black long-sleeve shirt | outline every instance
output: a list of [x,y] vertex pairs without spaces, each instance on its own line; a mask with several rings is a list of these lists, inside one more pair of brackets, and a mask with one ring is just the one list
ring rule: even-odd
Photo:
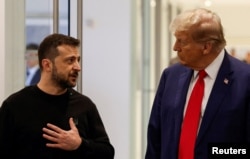
[[[65,94],[59,95],[50,95],[43,92],[36,86],[29,86],[9,96],[3,103],[0,109],[0,155],[2,159],[6,156],[7,158],[30,159],[107,159],[114,159],[114,149],[110,142],[102,121],[95,104],[87,97],[70,88]],[[46,126],[47,122],[53,124],[65,130],[69,130],[69,117],[73,117],[75,123],[80,135],[83,139],[83,142],[77,150],[71,151],[67,151],[59,149],[51,148],[46,147],[47,140],[42,137],[42,128]]]

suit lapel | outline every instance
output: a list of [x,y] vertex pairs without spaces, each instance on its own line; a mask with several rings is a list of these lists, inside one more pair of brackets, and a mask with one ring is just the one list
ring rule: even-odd
[[176,130],[175,133],[179,139],[179,134],[181,130],[181,127],[183,119],[183,113],[186,100],[186,97],[189,86],[189,84],[193,74],[193,70],[189,69],[185,70],[180,76],[178,83],[176,87],[177,91],[175,99],[176,112],[175,116],[175,120],[177,124]]
[[178,82],[177,89],[177,95],[175,101],[176,101],[176,105],[183,105],[183,109],[185,104],[186,99],[186,95],[189,87],[189,84],[191,80],[193,72],[192,70],[188,70],[181,74],[181,75]]

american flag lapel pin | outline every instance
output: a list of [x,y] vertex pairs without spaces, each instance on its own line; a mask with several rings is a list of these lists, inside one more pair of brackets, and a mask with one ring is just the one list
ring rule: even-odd
[[224,80],[225,85],[226,83],[227,85],[229,81],[226,77]]

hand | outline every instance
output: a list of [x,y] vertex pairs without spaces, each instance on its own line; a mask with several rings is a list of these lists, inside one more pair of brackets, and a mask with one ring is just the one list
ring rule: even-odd
[[42,129],[44,133],[43,136],[46,139],[52,142],[53,143],[46,143],[46,146],[49,147],[53,148],[57,148],[70,151],[71,150],[76,150],[81,144],[82,140],[79,134],[78,130],[73,121],[73,117],[69,119],[70,130],[66,131],[54,125],[49,123],[47,124],[47,128],[45,127]]

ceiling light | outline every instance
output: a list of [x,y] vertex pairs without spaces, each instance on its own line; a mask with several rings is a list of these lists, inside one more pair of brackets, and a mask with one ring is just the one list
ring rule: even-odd
[[211,0],[205,0],[204,3],[204,4],[206,7],[210,7],[212,3]]

